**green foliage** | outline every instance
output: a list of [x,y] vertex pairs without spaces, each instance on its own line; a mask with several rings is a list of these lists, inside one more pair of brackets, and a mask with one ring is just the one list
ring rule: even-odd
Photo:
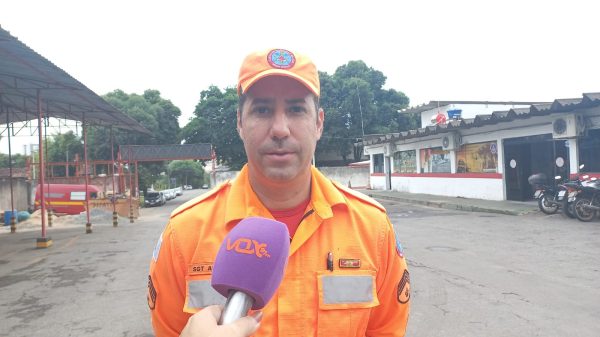
[[[392,89],[383,89],[387,78],[382,72],[369,67],[362,61],[351,61],[337,69],[332,76],[320,71],[321,93],[320,103],[325,112],[325,122],[323,135],[318,144],[316,152],[317,163],[321,157],[327,157],[331,152],[341,156],[345,162],[359,160],[363,148],[354,145],[361,140],[364,134],[374,134],[398,132],[416,128],[418,121],[417,116],[400,115],[397,111],[408,106],[409,100],[402,92]],[[228,88],[222,91],[214,85],[201,92],[200,100],[194,112],[195,116],[182,130],[181,137],[188,143],[211,143],[215,148],[218,161],[235,169],[239,168],[247,161],[242,142],[236,131],[237,94],[235,88]]]
[[[152,132],[151,136],[114,128],[114,152],[116,157],[119,145],[133,144],[138,145],[171,144],[178,144],[180,128],[177,120],[181,114],[180,109],[173,105],[171,101],[160,98],[160,92],[156,90],[146,90],[143,95],[125,93],[118,89],[103,96],[105,100],[118,109],[137,121],[147,129]],[[89,150],[91,148],[90,159],[101,160],[110,160],[111,156],[110,141],[110,128],[102,127],[93,127],[89,129],[88,136]]]
[[351,156],[354,161],[359,160],[362,149],[353,145],[362,139],[363,134],[379,134],[404,131],[414,127],[417,121],[400,115],[397,110],[408,106],[409,100],[402,92],[391,89],[383,89],[386,79],[383,73],[367,66],[363,61],[350,61],[349,63],[338,68],[332,77],[325,73],[320,72],[321,86],[321,105],[325,112],[325,122],[323,136],[317,147],[317,161],[320,154],[335,152],[341,156],[346,163]]
[[[79,155],[80,160],[84,160],[84,153],[83,140],[71,130],[63,134],[57,134],[48,138],[47,145],[45,149],[45,162],[64,162],[68,161],[73,162],[76,156]],[[65,175],[65,168],[60,166],[52,168],[55,175]],[[69,175],[75,175],[75,167],[69,167]]]
[[[116,160],[120,145],[126,145],[130,144],[141,145],[170,144],[180,144],[179,138],[180,128],[177,120],[181,114],[180,109],[173,105],[171,101],[162,98],[157,90],[146,90],[143,95],[133,94],[128,94],[118,89],[103,96],[103,98],[112,105],[137,121],[151,132],[152,136],[119,129],[113,127],[114,141],[114,154]],[[90,127],[88,133],[88,154],[90,160],[111,160],[111,143],[110,128],[102,127]],[[139,163],[139,178],[140,190],[144,190],[158,178],[159,173],[167,169],[164,163],[145,163]],[[126,160],[126,154],[121,154],[122,158]]]
[[246,161],[247,161],[242,142],[237,132],[236,119],[238,99],[236,88],[228,88],[222,91],[216,86],[212,86],[200,93],[200,100],[194,112],[195,116],[182,130],[182,137],[186,143],[211,143],[215,150],[219,162],[229,166],[233,170],[240,169]]
[[[18,167],[25,167],[26,165],[27,156],[20,154],[12,154],[12,158],[13,168]],[[0,168],[9,168],[9,155],[4,153],[0,153]]]
[[[352,61],[340,67],[331,75],[320,71],[321,93],[320,103],[325,111],[325,123],[323,135],[316,149],[317,163],[320,156],[325,156],[329,153],[336,153],[343,157],[344,162],[360,159],[362,148],[353,146],[366,134],[398,132],[414,128],[417,124],[416,118],[398,114],[398,110],[408,106],[409,100],[403,93],[392,89],[383,89],[386,79],[383,73],[367,66],[363,61]],[[242,142],[236,131],[237,94],[235,88],[227,88],[224,92],[212,85],[209,89],[201,92],[200,101],[196,107],[195,116],[182,130],[182,138],[189,143],[210,143],[214,145],[218,161],[235,169],[239,168],[247,161]]]
[[177,178],[178,185],[191,185],[197,187],[201,186],[204,181],[204,171],[201,164],[192,160],[176,160],[169,163],[168,168],[169,176]]

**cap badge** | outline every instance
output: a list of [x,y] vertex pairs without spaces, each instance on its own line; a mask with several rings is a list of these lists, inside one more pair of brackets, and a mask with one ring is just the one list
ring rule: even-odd
[[271,50],[267,56],[267,60],[270,66],[274,67],[272,68],[287,69],[292,68],[295,64],[296,60],[294,54],[288,50],[282,49],[275,49]]

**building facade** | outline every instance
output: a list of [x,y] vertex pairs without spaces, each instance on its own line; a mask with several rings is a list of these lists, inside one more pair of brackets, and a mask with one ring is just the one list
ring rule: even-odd
[[[385,189],[416,193],[495,200],[527,200],[532,198],[533,190],[526,179],[533,173],[544,173],[550,178],[559,175],[565,179],[582,171],[600,178],[600,93],[590,93],[576,99],[558,99],[551,103],[519,102],[435,102],[400,112],[421,114],[422,128],[399,133],[367,136],[363,142],[365,154],[370,155],[370,188],[375,189]],[[443,114],[446,120],[439,124],[437,114]]]

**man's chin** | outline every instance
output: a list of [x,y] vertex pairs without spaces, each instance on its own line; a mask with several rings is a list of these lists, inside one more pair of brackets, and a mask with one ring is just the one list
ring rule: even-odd
[[288,169],[283,168],[281,169],[276,169],[270,168],[265,172],[265,176],[269,179],[273,181],[280,182],[284,182],[293,180],[293,178],[297,177]]

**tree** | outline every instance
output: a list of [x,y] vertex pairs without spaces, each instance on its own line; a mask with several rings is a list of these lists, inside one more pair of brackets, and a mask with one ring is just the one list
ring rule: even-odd
[[398,110],[407,106],[410,101],[404,94],[393,89],[383,89],[386,79],[383,73],[368,66],[362,61],[350,61],[349,63],[338,68],[332,77],[320,72],[322,87],[321,104],[326,113],[323,141],[319,142],[317,149],[317,155],[330,151],[334,151],[342,157],[345,164],[351,154],[355,161],[360,159],[361,149],[357,149],[354,144],[360,141],[363,135],[396,132],[407,130],[413,125],[407,122],[406,117],[400,117]]
[[[340,155],[346,164],[351,158],[355,161],[360,159],[363,149],[356,146],[366,134],[398,132],[416,127],[418,122],[415,116],[400,115],[398,111],[408,105],[409,100],[402,92],[392,89],[383,89],[386,79],[383,73],[368,66],[362,61],[350,61],[349,63],[338,68],[332,76],[324,72],[319,72],[321,87],[320,105],[325,109],[325,122],[323,135],[317,146],[316,153],[317,158],[333,153]],[[237,133],[236,128],[237,93],[235,88],[228,88],[223,91],[212,85],[206,90],[201,92],[200,99],[195,111],[195,115],[182,130],[182,138],[189,143],[197,142],[210,143],[214,145],[219,162],[229,165],[233,169],[238,169],[247,161],[242,142]]]
[[222,91],[216,86],[212,86],[200,93],[200,100],[196,107],[194,112],[195,116],[183,129],[182,136],[186,143],[211,143],[215,149],[217,160],[221,163],[227,165],[234,170],[239,169],[245,164],[247,160],[242,142],[237,132],[237,124],[236,120],[238,99],[236,88],[228,88]]
[[195,186],[197,187],[202,185],[204,181],[204,171],[201,164],[197,162],[190,160],[176,160],[169,163],[168,168],[169,175],[171,178],[175,177],[179,183],[179,185],[185,184]]
[[[12,160],[13,168],[18,167],[24,167],[26,166],[27,156],[17,153],[19,154],[12,154]],[[0,153],[0,168],[9,168],[9,156],[8,154]]]
[[[45,148],[46,155],[45,162],[60,162],[73,161],[76,155],[79,155],[80,160],[84,160],[84,151],[82,139],[72,131],[69,131],[63,134],[57,134],[48,139],[46,150]],[[59,166],[54,168],[54,173],[60,176],[66,175],[65,167]],[[75,167],[69,167],[69,175],[75,175]]]
[[[180,144],[179,136],[180,130],[178,119],[181,114],[180,109],[173,105],[171,101],[162,98],[158,90],[146,90],[143,95],[128,94],[118,89],[103,96],[105,100],[118,109],[137,121],[152,133],[152,136],[115,128],[113,129],[114,139],[114,153],[116,158],[120,145],[132,144],[139,145],[172,144]],[[88,133],[88,148],[90,160],[111,160],[111,149],[110,128],[104,127],[90,127]],[[159,173],[166,170],[165,162],[153,163],[144,162],[139,165],[139,178],[140,190],[144,190],[154,182],[159,177]],[[128,155],[123,153],[121,158],[126,160]]]

